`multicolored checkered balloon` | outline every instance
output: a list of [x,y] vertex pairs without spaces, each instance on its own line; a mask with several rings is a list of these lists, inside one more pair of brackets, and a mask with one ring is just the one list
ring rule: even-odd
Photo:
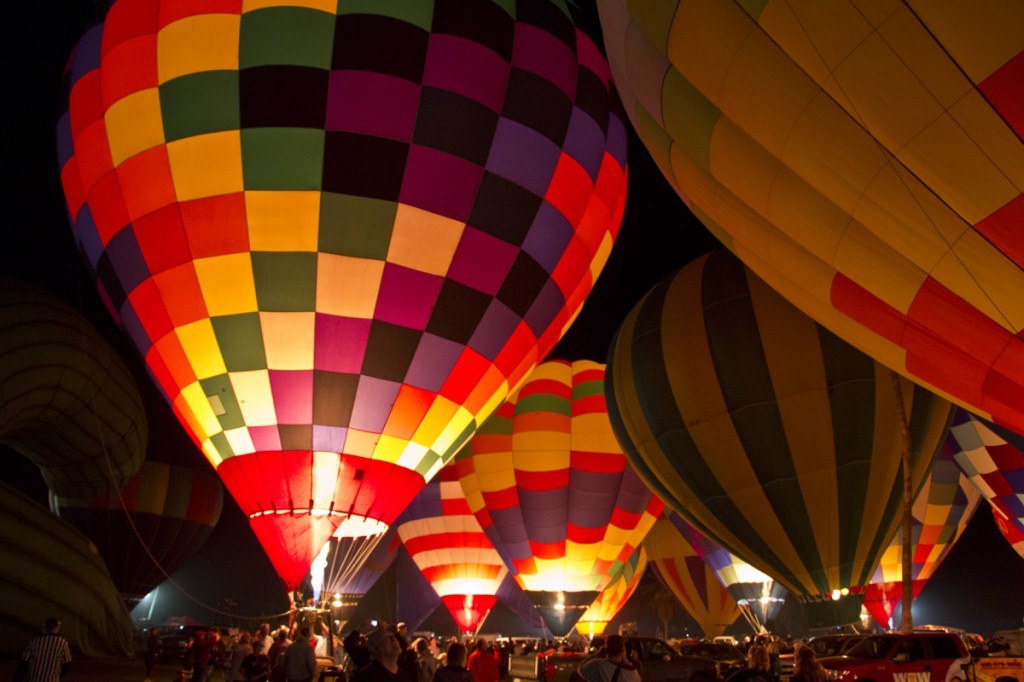
[[[981,492],[963,473],[952,456],[960,450],[955,438],[949,433],[942,449],[937,452],[929,475],[914,501],[912,508],[911,544],[912,548],[911,571],[913,597],[916,598],[953,547],[974,514],[981,499]],[[898,530],[883,555],[869,585],[865,588],[863,604],[880,625],[887,627],[895,609],[902,599],[902,532]]]
[[549,628],[557,635],[566,635],[597,595],[620,574],[665,505],[634,473],[611,429],[605,399],[605,367],[592,361],[549,361],[538,366],[524,385],[482,427],[454,461],[470,507],[517,580],[543,614]]
[[633,595],[646,569],[648,562],[646,552],[641,545],[629,558],[617,578],[604,588],[577,623],[577,630],[590,637],[603,634],[611,621],[621,610]]
[[380,532],[555,344],[573,320],[609,254],[620,223],[626,188],[626,134],[607,66],[595,43],[574,24],[575,9],[562,0],[513,3],[302,0],[119,0],[77,46],[70,68],[69,112],[59,122],[59,160],[75,238],[96,273],[101,293],[143,356],[181,421],[224,479],[286,583],[297,584],[324,542],[346,520],[345,534]]

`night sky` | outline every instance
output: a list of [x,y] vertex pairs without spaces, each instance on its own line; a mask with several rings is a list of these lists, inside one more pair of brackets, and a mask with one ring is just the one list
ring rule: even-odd
[[[207,467],[100,303],[89,274],[78,257],[68,225],[59,183],[54,140],[60,74],[68,55],[91,10],[91,1],[15,4],[7,10],[9,34],[3,64],[6,120],[2,160],[5,226],[0,271],[47,288],[78,308],[119,349],[137,378],[148,409],[151,450],[164,458]],[[613,255],[574,326],[549,357],[605,361],[608,345],[621,319],[649,288],[696,256],[718,247],[716,242],[692,216],[659,173],[635,137],[630,150],[630,191],[626,215]],[[914,605],[915,622],[954,625],[989,635],[995,630],[1021,626],[1024,613],[1024,561],[1005,543],[984,502],[962,538]],[[225,510],[217,530],[196,557],[175,575],[175,580],[197,601],[216,608],[226,596],[237,602],[236,613],[253,616],[284,611],[287,606],[282,586],[235,503],[226,495]],[[0,479],[23,486],[44,505],[47,493],[35,468],[18,454],[0,447],[5,462]],[[225,620],[164,584],[153,616],[189,615],[201,621]],[[393,591],[384,586],[369,595],[383,614],[393,608]],[[790,620],[780,630],[799,634],[801,620],[790,603],[783,614]],[[645,590],[627,606],[626,620],[637,619],[647,607],[643,602]]]

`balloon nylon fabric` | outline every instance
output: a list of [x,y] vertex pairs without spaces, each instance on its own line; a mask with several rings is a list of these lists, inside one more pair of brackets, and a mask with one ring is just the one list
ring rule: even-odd
[[[646,294],[621,325],[609,356],[609,416],[632,464],[652,489],[700,531],[800,596],[813,597],[867,583],[898,524],[902,491],[901,432],[890,372],[808,319],[722,249],[693,262]],[[921,485],[949,424],[950,404],[900,379],[911,439],[914,490]]]
[[[959,451],[953,434],[947,434],[943,448],[937,453],[929,475],[913,502],[911,535],[912,553],[911,579],[914,599],[918,595],[941,564],[972,518],[982,498],[981,492],[963,473],[954,459],[954,453]],[[898,530],[885,551],[864,593],[864,606],[883,627],[887,625],[902,597],[902,531]]]
[[675,525],[667,517],[661,516],[644,540],[643,546],[653,571],[704,631],[706,637],[711,639],[721,634],[741,616],[741,610],[736,601],[719,581],[713,570],[695,550]]
[[5,277],[0,279],[0,367],[0,441],[20,452],[38,466],[48,488],[58,494],[73,496],[103,495],[137,472],[144,458],[148,433],[145,411],[132,375],[107,341],[78,312],[52,294],[29,284]]
[[629,558],[618,577],[605,587],[581,617],[576,629],[587,635],[592,636],[603,633],[608,624],[627,603],[639,584],[648,564],[648,557],[642,544]]
[[539,366],[520,390],[508,400],[456,457],[455,465],[470,508],[524,590],[582,592],[601,589],[617,577],[664,506],[633,472],[611,430],[604,396],[605,366],[591,361],[548,361]]
[[218,522],[223,504],[223,490],[212,471],[203,471],[155,462],[144,462],[138,473],[117,492],[94,498],[71,498],[50,494],[51,510],[87,536],[96,544],[122,596],[133,599],[140,599],[182,566],[204,544]]
[[705,226],[766,282],[808,315],[881,363],[975,412],[1019,431],[1024,430],[1024,380],[1019,369],[1024,353],[1024,298],[1024,237],[1018,227],[1024,219],[1024,100],[1019,93],[1024,74],[1024,6],[1016,2],[946,3],[926,0],[871,6],[846,0],[831,2],[668,0],[640,3],[598,0],[606,49],[628,116],[666,178]]
[[410,499],[549,351],[574,319],[609,253],[621,220],[626,188],[626,134],[606,64],[597,47],[574,23],[574,9],[562,3],[312,3],[216,1],[190,5],[152,0],[120,0],[76,48],[69,72],[69,110],[58,123],[58,159],[76,241],[96,274],[101,294],[138,350],[188,432],[216,467],[286,583],[298,583],[323,544],[346,516],[390,524]]
[[503,560],[473,514],[462,490],[454,466],[449,464],[422,489],[394,524],[403,545],[435,591],[449,609],[462,632],[475,632],[480,622],[494,605],[498,589],[508,572]]

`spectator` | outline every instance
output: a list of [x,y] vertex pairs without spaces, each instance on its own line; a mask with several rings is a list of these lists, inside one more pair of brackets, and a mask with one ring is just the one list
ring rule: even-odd
[[620,635],[611,635],[606,638],[603,657],[593,658],[585,662],[579,667],[578,672],[587,682],[640,682],[640,675],[635,665],[630,661],[626,659],[626,650],[624,638]]
[[473,677],[471,672],[465,667],[467,650],[465,646],[458,642],[453,642],[449,646],[445,654],[445,665],[438,668],[434,675],[433,682],[473,682]]
[[790,678],[791,682],[828,682],[828,676],[824,669],[817,660],[813,649],[807,645],[800,648],[795,656],[794,668],[792,677]]
[[367,635],[366,639],[371,659],[369,664],[358,669],[352,676],[352,682],[415,682],[398,664],[398,658],[402,652],[398,637],[389,628],[381,627]]
[[474,651],[469,655],[467,667],[473,675],[474,682],[498,682],[499,677],[498,666],[493,653],[487,650],[487,642],[483,639],[478,639]]
[[16,680],[20,671],[21,678],[30,682],[57,682],[63,678],[72,659],[67,640],[58,634],[62,623],[56,617],[51,617],[46,620],[42,633],[31,639],[22,654],[21,659],[16,675]]
[[317,674],[318,670],[314,650],[310,643],[311,635],[309,626],[304,626],[299,630],[299,635],[285,651],[283,657],[285,675],[287,682],[311,682]]
[[419,638],[413,642],[410,648],[415,651],[416,655],[417,671],[417,682],[432,682],[435,674],[438,668],[438,661],[430,652],[430,648],[426,639]]
[[[246,678],[243,669],[243,663],[246,658],[254,652],[254,646],[250,645],[251,639],[249,632],[242,632],[239,637],[232,650],[231,659],[231,665],[229,679],[233,682],[244,682]],[[263,647],[263,642],[259,640],[260,649],[265,657],[266,651]]]
[[263,653],[263,645],[261,641],[257,640],[250,646],[250,652],[241,660],[240,667],[245,682],[267,682],[270,678],[270,661],[268,656]]
[[145,682],[150,682],[152,678],[152,671],[162,652],[162,644],[158,635],[159,631],[158,628],[152,628],[149,632],[146,650],[144,655],[145,669]]

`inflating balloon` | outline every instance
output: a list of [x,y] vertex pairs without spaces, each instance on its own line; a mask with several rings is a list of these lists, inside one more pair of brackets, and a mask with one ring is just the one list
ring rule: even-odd
[[154,462],[144,462],[138,473],[117,491],[95,498],[71,498],[51,493],[50,502],[53,511],[88,537],[96,544],[121,595],[130,603],[140,600],[169,575],[185,564],[205,542],[218,522],[223,504],[223,491],[215,475],[211,472]]
[[1019,228],[1024,220],[1024,99],[1019,95],[1024,76],[1024,4],[1013,2],[964,3],[918,2],[869,7],[853,2],[675,0],[653,3],[598,0],[607,55],[630,120],[666,178],[705,226],[769,285],[818,322],[886,366],[980,414],[1024,433],[1024,297],[1024,233]]
[[626,187],[625,132],[607,66],[596,45],[574,22],[575,8],[558,3],[378,3],[352,9],[347,3],[237,2],[180,3],[152,0],[120,0],[76,48],[69,72],[69,109],[58,125],[59,163],[74,235],[112,312],[135,344],[180,420],[242,508],[280,576],[293,587],[343,520],[347,536],[380,533],[555,344],[571,323],[607,258],[620,224]]
[[631,469],[609,424],[605,394],[605,366],[591,361],[549,361],[538,366],[521,389],[492,416],[456,458],[455,465],[470,508],[523,589],[540,610],[548,627],[557,635],[566,635],[599,592],[619,575],[664,506]]
[[618,577],[605,587],[584,613],[577,624],[577,631],[591,638],[604,633],[610,622],[626,604],[637,588],[648,564],[648,559],[643,544],[629,558]]
[[630,460],[653,490],[704,534],[814,606],[807,609],[810,623],[833,624],[856,622],[860,611],[860,596],[846,597],[850,587],[867,584],[899,522],[902,494],[902,419],[894,384],[898,380],[910,439],[913,491],[919,489],[947,430],[951,409],[949,403],[895,375],[805,316],[750,272],[725,250],[698,259],[650,291],[626,318],[614,341],[609,363],[609,415]]
[[496,603],[498,589],[508,572],[501,557],[473,514],[460,485],[454,465],[448,465],[420,491],[394,525],[403,545],[447,608],[463,633],[474,633]]
[[711,639],[720,635],[741,616],[741,609],[733,597],[720,582],[712,568],[681,533],[678,526],[663,515],[655,524],[644,540],[643,545],[653,571],[662,583],[677,599],[703,630],[706,638]]
[[[929,475],[913,503],[911,536],[912,558],[911,574],[913,599],[916,598],[951,550],[973,516],[982,497],[980,491],[963,473],[952,457],[959,450],[952,434],[946,436],[946,443],[936,455]],[[885,551],[869,585],[864,589],[863,605],[882,627],[888,627],[895,609],[901,602],[903,594],[902,575],[902,530],[896,534]]]

